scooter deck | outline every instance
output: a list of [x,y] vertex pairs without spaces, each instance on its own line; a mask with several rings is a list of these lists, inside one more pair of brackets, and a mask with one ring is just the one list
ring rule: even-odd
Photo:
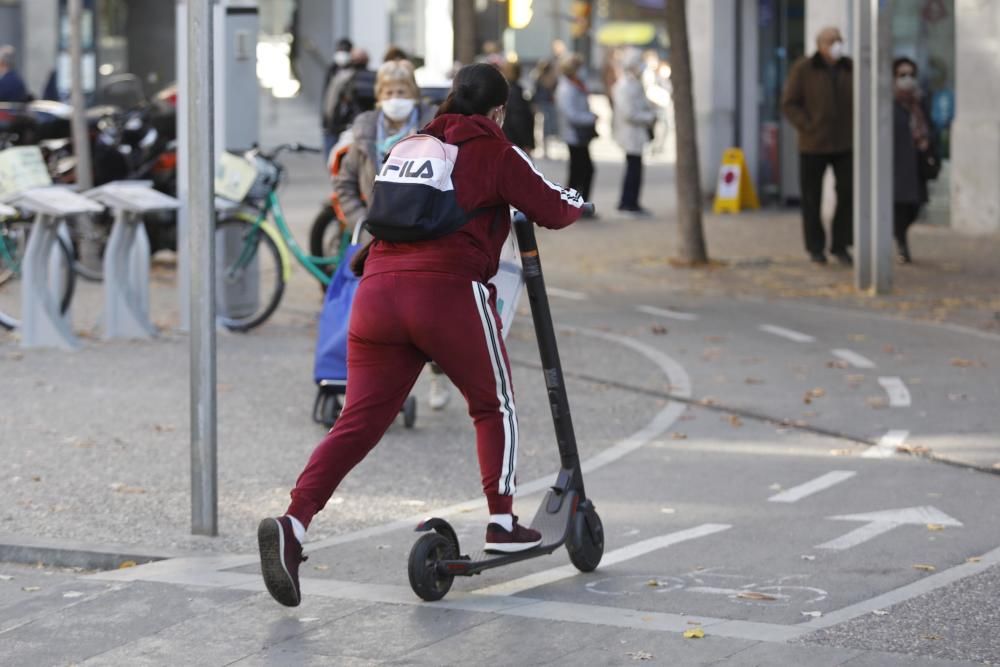
[[[531,523],[531,527],[542,534],[542,544],[529,550],[513,553],[488,553],[482,550],[471,552],[454,560],[443,560],[438,562],[437,567],[444,574],[456,576],[471,576],[491,568],[551,553],[563,545],[568,537],[570,526],[570,517],[577,503],[578,496],[575,491],[560,492],[558,496],[554,490],[550,490],[544,498]],[[557,502],[559,508],[555,511],[550,511],[550,507],[555,507]]]

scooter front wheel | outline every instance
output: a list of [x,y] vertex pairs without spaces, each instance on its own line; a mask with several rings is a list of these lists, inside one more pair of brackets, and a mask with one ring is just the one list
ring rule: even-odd
[[421,536],[415,543],[410,552],[408,568],[409,580],[412,590],[421,598],[426,601],[437,601],[444,597],[450,589],[454,576],[442,575],[438,572],[437,563],[442,560],[452,560],[457,558],[455,546],[451,541],[444,536],[436,532],[431,532]]
[[604,550],[604,535],[602,522],[599,516],[592,506],[585,508],[581,502],[581,507],[577,509],[570,537],[567,541],[567,550],[572,564],[582,572],[590,572],[596,569],[600,563]]

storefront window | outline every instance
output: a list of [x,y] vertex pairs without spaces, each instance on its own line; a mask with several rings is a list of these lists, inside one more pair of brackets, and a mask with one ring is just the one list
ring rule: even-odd
[[939,134],[942,158],[950,155],[949,128],[955,113],[955,33],[954,0],[922,0],[918,2],[895,3],[894,8],[893,25],[894,55],[909,57],[917,63],[919,70],[919,79],[930,114],[930,119]]

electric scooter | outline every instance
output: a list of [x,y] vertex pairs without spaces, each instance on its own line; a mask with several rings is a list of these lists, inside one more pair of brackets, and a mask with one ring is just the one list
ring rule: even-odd
[[[546,494],[530,525],[542,534],[542,544],[522,552],[497,554],[482,552],[462,553],[456,533],[450,524],[442,518],[427,518],[416,527],[416,531],[425,533],[414,544],[409,554],[408,571],[411,589],[425,601],[437,601],[447,595],[455,576],[475,576],[486,570],[549,554],[565,544],[572,564],[583,573],[597,569],[604,552],[604,535],[602,523],[591,500],[586,495],[552,319],[544,283],[533,223],[520,213],[514,215],[514,228],[521,254],[525,284],[530,304],[560,457],[561,467],[554,484]],[[587,203],[584,210],[594,211],[593,204]]]

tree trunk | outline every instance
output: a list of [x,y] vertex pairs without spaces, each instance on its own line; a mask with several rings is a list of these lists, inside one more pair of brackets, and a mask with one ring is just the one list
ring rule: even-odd
[[706,264],[708,260],[702,221],[702,198],[692,84],[692,77],[686,17],[686,0],[668,0],[666,11],[667,30],[670,41],[670,58],[677,154],[675,169],[676,175],[678,228],[679,232],[679,260],[688,265]]
[[473,63],[478,53],[477,30],[477,16],[475,8],[475,0],[453,0],[454,58],[463,65]]
[[[82,0],[69,0],[67,8],[70,30],[69,40],[70,62],[70,102],[72,106],[71,127],[75,160],[75,173],[77,186],[81,193],[93,188],[93,178],[89,131],[87,125],[82,73]],[[80,241],[77,249],[80,263],[92,270],[97,270],[101,267],[100,245],[94,238],[94,226],[90,215],[79,216],[76,224],[80,232]]]

